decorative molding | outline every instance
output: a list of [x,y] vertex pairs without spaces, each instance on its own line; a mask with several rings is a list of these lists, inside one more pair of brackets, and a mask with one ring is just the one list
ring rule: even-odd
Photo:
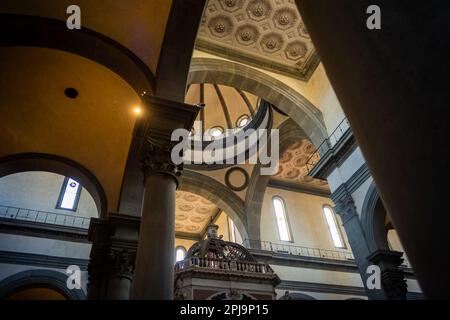
[[241,52],[230,47],[225,47],[200,39],[198,39],[196,43],[196,49],[204,52],[213,54],[223,58],[229,59],[258,68],[273,72],[303,81],[308,81],[320,63],[320,59],[317,53],[314,53],[311,57],[307,67],[303,71],[297,68],[289,67],[262,57],[255,57],[241,53]]
[[267,263],[271,265],[277,265],[301,268],[305,268],[325,270],[329,270],[345,272],[358,273],[358,269],[355,261],[349,260],[346,261],[342,260],[335,260],[316,257],[298,256],[273,252],[264,250],[252,249],[248,249],[252,255],[257,261]]
[[0,232],[12,234],[54,239],[61,240],[79,242],[88,242],[87,237],[88,233],[87,229],[59,225],[55,225],[30,221],[4,218],[0,218]]
[[158,141],[147,137],[142,156],[141,162],[144,175],[144,183],[151,176],[160,173],[172,176],[176,182],[178,189],[179,178],[183,169],[183,165],[176,165],[172,162],[171,155],[171,143],[165,143],[162,141]]
[[203,239],[201,235],[184,232],[176,232],[175,234],[175,238],[187,240],[198,241],[204,240]]
[[349,128],[334,146],[329,148],[325,153],[326,154],[321,155],[320,159],[314,166],[310,171],[309,174],[311,177],[318,178],[325,180],[336,167],[340,167],[344,162],[357,147],[357,144],[353,134],[352,130]]
[[71,265],[75,265],[79,266],[81,270],[86,271],[89,260],[87,259],[80,259],[65,257],[61,257],[45,255],[19,252],[5,251],[0,251],[0,263],[33,266],[61,269],[67,269],[67,267]]
[[358,217],[358,213],[357,213],[355,204],[353,198],[349,192],[347,192],[336,202],[336,207],[335,205],[334,210],[342,219],[343,224],[345,227],[345,225],[350,219]]
[[361,166],[346,182],[342,184],[333,192],[331,196],[332,200],[336,203],[341,199],[348,193],[352,194],[354,192],[371,176],[367,163],[364,162]]
[[111,260],[112,274],[119,277],[123,277],[128,278],[131,282],[134,274],[136,255],[136,250],[129,250],[126,248],[111,248],[109,258]]
[[[243,190],[246,189],[249,183],[249,175],[246,170],[240,167],[235,167],[228,169],[225,175],[225,184],[232,190],[238,192]],[[241,186],[237,186],[233,185],[230,181],[230,175],[234,172],[238,172],[242,174],[243,176],[244,181],[242,185]]]
[[281,189],[293,192],[303,193],[317,196],[330,198],[331,194],[330,192],[320,189],[315,188],[308,185],[301,185],[297,183],[294,182],[284,181],[276,179],[270,179],[268,185],[266,186],[273,188]]

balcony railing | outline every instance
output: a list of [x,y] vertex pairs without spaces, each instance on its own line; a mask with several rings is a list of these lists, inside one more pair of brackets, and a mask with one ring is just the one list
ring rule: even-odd
[[[355,259],[352,253],[341,251],[314,248],[291,245],[279,244],[267,241],[251,240],[247,239],[243,242],[243,246],[249,249],[254,249],[268,251],[276,253],[298,256],[319,258],[346,261],[351,261]],[[400,266],[407,269],[411,269],[411,266],[405,254],[403,257],[404,261]]]
[[324,155],[331,150],[344,135],[350,128],[350,124],[346,118],[344,118],[337,128],[333,131],[329,137],[322,142],[316,150],[311,156],[308,160],[306,165],[309,173]]
[[293,255],[304,257],[308,257],[328,259],[338,260],[345,261],[350,260],[354,260],[353,254],[348,252],[313,248],[292,245],[278,244],[266,241],[251,240],[247,239],[243,243],[244,246],[249,249],[255,249],[267,251],[284,254]]
[[54,225],[72,227],[87,229],[89,228],[90,218],[71,215],[61,214],[28,209],[14,207],[2,206],[0,204],[0,218],[15,220],[20,220],[30,222],[40,223]]
[[239,261],[219,259],[215,258],[208,258],[192,257],[187,259],[177,262],[175,266],[175,270],[176,272],[185,270],[193,268],[200,268],[231,271],[248,273],[265,274],[273,274],[274,272],[272,268],[268,265],[264,263],[256,262]]

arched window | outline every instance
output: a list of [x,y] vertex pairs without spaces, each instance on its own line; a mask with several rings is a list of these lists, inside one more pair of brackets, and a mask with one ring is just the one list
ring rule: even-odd
[[279,233],[280,240],[285,241],[292,241],[292,238],[290,232],[285,205],[283,199],[279,197],[274,197],[272,200],[273,205]]
[[81,192],[81,185],[76,181],[70,178],[66,177],[63,183],[58,200],[56,208],[65,210],[76,211],[78,204]]
[[223,135],[224,134],[224,130],[223,128],[219,126],[216,126],[209,129],[209,135],[212,137],[217,138]]
[[180,246],[181,247],[177,247],[176,252],[176,262],[178,262],[182,260],[184,260],[184,259],[186,255],[186,249],[184,247]]
[[345,248],[344,242],[339,228],[337,224],[336,218],[332,208],[328,205],[324,205],[323,210],[328,227],[335,247],[340,248]]
[[233,220],[228,217],[229,236],[230,241],[236,243],[236,228],[234,223]]

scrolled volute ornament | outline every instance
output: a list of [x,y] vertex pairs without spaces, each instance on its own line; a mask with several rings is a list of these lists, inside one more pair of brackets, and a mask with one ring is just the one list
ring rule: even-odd
[[357,215],[356,208],[354,201],[351,195],[352,194],[347,193],[343,198],[339,200],[337,204],[334,208],[334,211],[344,219],[348,219],[356,215]]

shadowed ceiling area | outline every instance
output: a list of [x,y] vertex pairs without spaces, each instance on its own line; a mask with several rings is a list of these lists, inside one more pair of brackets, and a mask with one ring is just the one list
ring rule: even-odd
[[127,157],[136,116],[133,112],[133,108],[140,100],[132,88],[121,78],[106,68],[92,61],[76,55],[57,50],[38,48],[4,47],[0,52],[0,99],[2,103],[0,107],[0,126],[2,130],[0,137],[0,157],[17,154],[38,152],[67,158],[73,160],[93,173],[105,190],[108,204],[108,211],[116,210],[125,164]]
[[112,0],[101,1],[81,0],[74,1],[66,0],[41,0],[11,1],[0,1],[0,13],[21,14],[51,18],[65,21],[70,16],[65,12],[68,6],[75,4],[80,7],[82,28],[88,28],[104,35],[116,41],[131,51],[143,61],[155,75],[157,67],[167,22],[172,2],[171,0],[153,0],[149,1],[143,0],[116,1]]
[[215,204],[203,197],[186,191],[177,191],[176,196],[176,219],[175,228],[176,232],[190,233],[199,235],[203,234],[208,223],[217,216],[221,211]]

